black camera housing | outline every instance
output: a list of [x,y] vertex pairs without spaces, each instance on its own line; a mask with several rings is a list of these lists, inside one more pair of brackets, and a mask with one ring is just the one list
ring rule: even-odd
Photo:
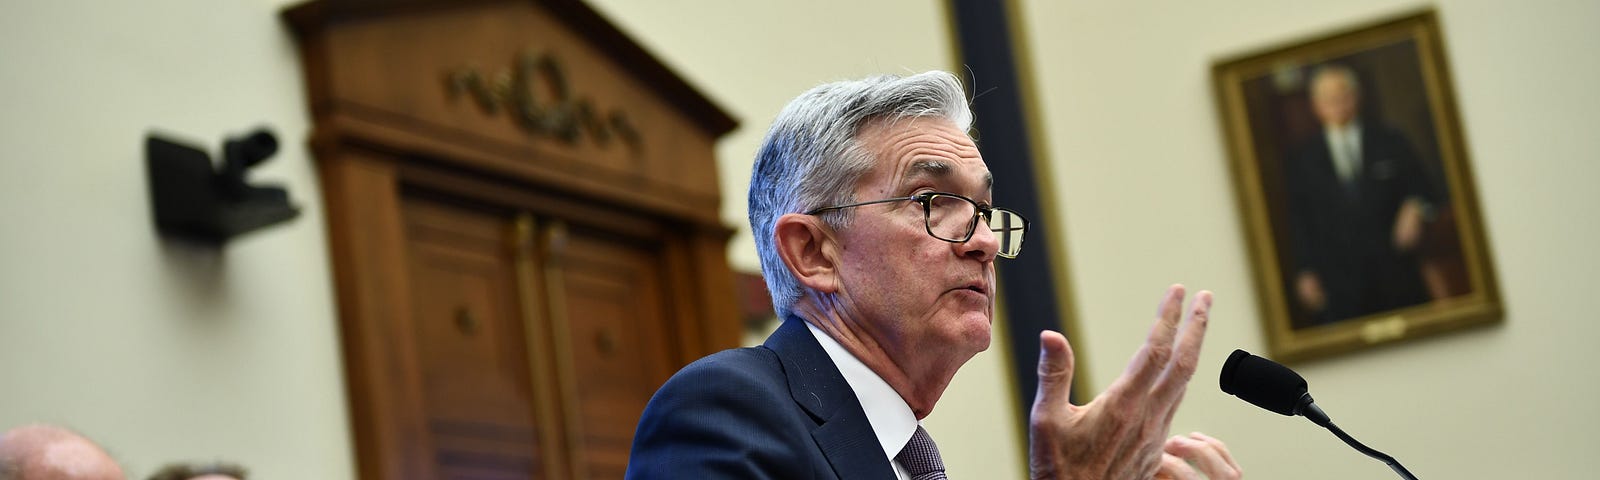
[[223,161],[214,169],[212,159],[204,150],[153,134],[146,136],[147,169],[156,226],[161,233],[210,244],[221,244],[236,236],[293,219],[299,214],[299,208],[292,204],[285,188],[273,185],[251,185],[247,178],[248,170],[271,158],[278,149],[277,139],[269,130],[262,128],[245,135],[227,139],[223,146]]

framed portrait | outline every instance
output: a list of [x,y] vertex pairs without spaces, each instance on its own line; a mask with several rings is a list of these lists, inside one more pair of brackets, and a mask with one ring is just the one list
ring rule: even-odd
[[1282,361],[1302,360],[1500,321],[1503,310],[1480,215],[1436,14],[1430,9],[1216,62],[1212,71],[1261,304],[1265,332],[1272,355]]

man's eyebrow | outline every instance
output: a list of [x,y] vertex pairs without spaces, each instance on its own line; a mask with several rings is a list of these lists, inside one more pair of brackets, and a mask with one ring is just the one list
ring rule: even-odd
[[[953,172],[953,168],[949,163],[935,160],[923,160],[912,163],[903,176],[903,180],[908,181],[923,176],[935,178],[944,178],[950,176]],[[984,186],[986,190],[992,190],[994,183],[994,178],[992,172],[985,171],[984,176]]]
[[941,161],[927,160],[920,160],[912,163],[903,176],[906,181],[921,176],[926,176],[936,178],[941,178],[949,176],[953,170],[950,164]]

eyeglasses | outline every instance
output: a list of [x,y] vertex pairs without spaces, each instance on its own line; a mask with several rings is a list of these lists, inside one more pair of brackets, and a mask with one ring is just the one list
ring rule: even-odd
[[905,201],[918,202],[923,208],[927,233],[935,238],[952,243],[964,243],[970,240],[981,216],[999,241],[998,256],[1014,259],[1018,254],[1029,222],[1021,215],[1013,211],[981,204],[969,198],[957,194],[940,192],[925,192],[917,195],[820,208],[809,211],[806,215],[816,215],[830,211],[875,204]]

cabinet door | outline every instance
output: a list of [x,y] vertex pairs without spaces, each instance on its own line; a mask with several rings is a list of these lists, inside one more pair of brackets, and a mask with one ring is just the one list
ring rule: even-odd
[[520,254],[511,215],[408,197],[404,210],[413,311],[412,324],[422,379],[425,418],[439,474],[444,479],[524,479],[560,476],[560,448],[553,448],[549,432],[560,432],[552,414],[540,415],[540,408],[551,410],[550,400],[537,395],[538,366],[528,347],[529,327],[538,325],[536,308],[529,308],[521,294],[518,267],[528,256]]
[[634,428],[650,396],[675,371],[674,328],[669,325],[669,300],[666,295],[664,249],[658,240],[624,236],[554,220],[545,224],[546,276],[555,357],[562,376],[569,444],[574,446],[572,461],[575,478],[621,478],[625,471]]

